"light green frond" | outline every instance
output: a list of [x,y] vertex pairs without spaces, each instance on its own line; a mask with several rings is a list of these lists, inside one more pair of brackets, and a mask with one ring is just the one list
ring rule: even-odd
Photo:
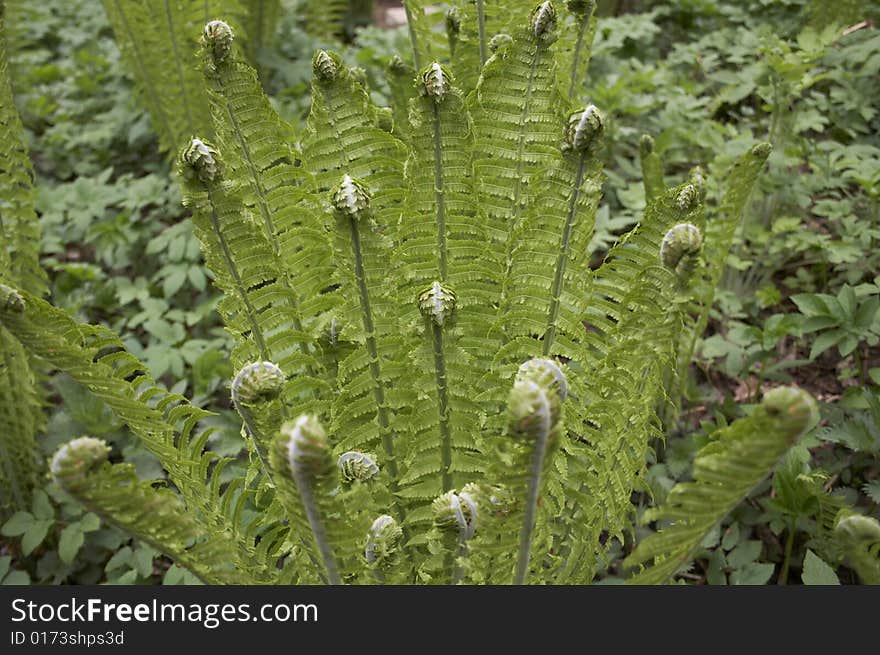
[[574,102],[580,101],[586,85],[592,47],[597,25],[597,17],[595,13],[598,0],[568,0],[564,3],[568,13],[561,22],[561,40],[560,52],[561,74],[569,101]]
[[206,3],[174,0],[102,0],[123,56],[136,80],[141,100],[149,113],[162,149],[174,154],[186,138],[194,134],[210,135],[210,114],[204,86],[197,68],[196,48],[199,36],[206,21],[216,17],[206,18]]
[[194,137],[182,152],[179,163],[185,203],[192,207],[195,233],[202,245],[207,265],[214,272],[214,282],[225,294],[217,307],[228,329],[238,342],[233,352],[233,366],[238,368],[253,361],[276,362],[291,377],[285,393],[289,402],[305,402],[322,388],[317,362],[311,353],[313,342],[311,336],[303,332],[297,309],[297,299],[273,263],[278,261],[264,230],[256,228],[243,203],[235,180],[226,180],[227,168],[221,154],[209,144]]
[[[255,64],[261,51],[271,46],[275,39],[283,9],[281,0],[241,0],[245,10],[239,13],[243,16],[241,22],[245,32],[244,49],[249,61]],[[212,18],[222,18],[222,16],[215,16]],[[229,0],[220,0],[225,3]]]
[[[284,274],[278,276],[278,284],[290,299],[295,316],[291,320],[295,330],[314,333],[323,330],[328,320],[323,317],[332,307],[332,297],[325,292],[333,270],[332,254],[314,202],[304,190],[309,180],[297,162],[299,155],[293,148],[293,135],[290,126],[281,120],[262,91],[255,70],[240,60],[237,54],[226,46],[218,54],[215,49],[218,42],[235,38],[225,23],[215,21],[206,26],[203,41],[205,53],[205,71],[218,149],[223,158],[225,179],[235,183],[245,207],[263,233],[271,249],[273,266]],[[225,38],[213,32],[217,23],[222,27]]]
[[16,338],[0,326],[0,423],[4,426],[0,434],[0,520],[5,519],[15,511],[29,509],[32,491],[42,467],[38,459],[39,448],[36,439],[37,433],[45,424],[42,407],[26,352]]
[[68,374],[106,404],[132,431],[146,448],[160,460],[190,509],[195,512],[207,529],[227,532],[232,537],[242,562],[253,558],[253,541],[249,532],[266,526],[262,522],[245,522],[241,514],[250,494],[240,480],[234,482],[221,492],[220,484],[222,471],[228,461],[204,449],[211,432],[198,424],[211,413],[192,406],[182,396],[171,394],[156,385],[146,372],[146,367],[128,352],[115,334],[103,327],[78,324],[64,312],[22,291],[23,304],[19,311],[0,312],[2,324],[24,347],[30,355],[41,359],[50,367]]
[[83,436],[62,446],[52,459],[51,471],[56,481],[89,510],[97,514],[105,521],[171,557],[176,563],[190,570],[207,584],[260,584],[269,582],[268,573],[255,562],[247,562],[248,567],[236,566],[238,554],[228,533],[205,531],[205,526],[194,518],[178,495],[151,482],[139,480],[131,464],[110,465],[106,460],[109,449],[103,441]]
[[532,178],[541,168],[550,165],[558,154],[562,138],[560,126],[563,120],[562,98],[558,90],[555,51],[555,26],[549,27],[547,32],[536,35],[530,20],[524,17],[511,33],[512,42],[489,59],[483,70],[470,106],[474,122],[474,170],[481,208],[493,239],[505,243],[513,229],[517,227],[525,210],[536,201],[540,185],[532,183]]
[[697,454],[694,463],[694,481],[679,483],[671,490],[664,505],[647,511],[644,521],[669,520],[671,525],[646,538],[624,562],[629,567],[652,564],[628,580],[629,584],[659,584],[668,581],[679,569],[688,564],[705,535],[715,526],[777,465],[781,458],[798,439],[818,422],[818,412],[814,399],[799,389],[782,387],[768,392],[761,403],[749,417],[737,421],[716,433],[715,438]]

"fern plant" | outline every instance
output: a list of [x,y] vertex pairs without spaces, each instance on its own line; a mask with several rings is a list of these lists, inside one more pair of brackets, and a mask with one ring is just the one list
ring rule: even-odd
[[[420,2],[407,2],[416,70],[400,57],[390,66],[391,86],[407,108],[377,108],[359,76],[333,52],[319,51],[313,60],[312,104],[303,140],[293,143],[290,127],[279,118],[235,45],[235,28],[215,17],[201,33],[201,72],[212,125],[188,138],[178,159],[183,195],[222,299],[218,310],[234,338],[232,401],[241,418],[251,460],[245,475],[224,483],[226,460],[204,448],[212,431],[199,423],[209,413],[162,389],[108,329],[77,324],[12,277],[3,278],[0,324],[20,348],[52,369],[64,371],[103,400],[162,462],[175,491],[138,479],[129,464],[109,463],[105,444],[85,436],[60,448],[50,470],[67,491],[102,517],[150,544],[209,583],[588,583],[602,567],[611,543],[632,533],[632,493],[637,490],[680,362],[682,336],[701,331],[703,318],[692,303],[708,302],[746,198],[770,149],[760,144],[742,156],[714,224],[705,226],[702,175],[668,189],[654,176],[643,220],[617,242],[597,269],[586,256],[601,195],[604,116],[601,109],[576,97],[589,48],[593,3],[568,1],[568,13],[546,1],[523,13],[522,3],[454,2],[446,39],[439,38]],[[790,445],[816,421],[814,403],[803,391],[784,389],[769,393],[755,413],[729,427],[697,459],[697,481],[674,494],[660,516],[678,521],[635,551],[631,564],[654,563],[635,581],[665,581],[692,556],[692,545],[771,469]]]

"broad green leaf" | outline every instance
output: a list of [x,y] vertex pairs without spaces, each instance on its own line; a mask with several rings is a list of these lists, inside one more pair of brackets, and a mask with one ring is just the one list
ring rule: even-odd
[[59,538],[58,553],[61,560],[68,564],[73,562],[80,548],[84,542],[84,536],[81,524],[78,522],[71,524],[64,528]]
[[21,545],[23,554],[28,555],[42,543],[46,536],[50,527],[54,525],[54,520],[37,520],[30,525],[22,538]]
[[0,529],[0,534],[9,537],[19,536],[25,533],[31,526],[34,522],[35,518],[30,512],[24,511],[18,511],[10,517],[8,521]]
[[846,332],[840,329],[836,329],[822,334],[817,338],[813,345],[809,356],[811,360],[813,360],[829,348],[839,343],[846,336]]
[[839,585],[840,583],[836,574],[832,568],[812,551],[808,549],[805,555],[801,579],[804,585]]

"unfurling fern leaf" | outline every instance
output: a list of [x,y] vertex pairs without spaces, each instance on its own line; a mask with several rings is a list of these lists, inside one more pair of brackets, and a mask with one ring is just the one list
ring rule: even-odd
[[847,563],[855,569],[862,583],[870,585],[880,585],[880,524],[875,518],[857,515],[843,515],[839,519],[835,528],[835,535],[846,557]]
[[671,490],[664,505],[646,512],[644,521],[671,520],[671,525],[646,538],[624,562],[629,567],[653,564],[627,581],[633,584],[655,584],[665,582],[690,561],[706,534],[722,520],[776,465],[794,443],[818,422],[818,413],[815,402],[807,393],[797,389],[783,387],[768,392],[753,414],[717,432],[714,439],[697,454],[694,463],[694,481],[679,483]]
[[254,562],[242,562],[247,566],[235,566],[237,554],[226,534],[205,532],[204,526],[194,519],[176,494],[138,479],[131,464],[110,465],[106,460],[110,449],[103,441],[88,437],[81,437],[61,446],[52,459],[51,471],[54,478],[65,490],[108,523],[128,533],[169,556],[178,564],[188,569],[208,584],[259,584],[267,582],[266,572],[261,576],[254,574],[260,567]]

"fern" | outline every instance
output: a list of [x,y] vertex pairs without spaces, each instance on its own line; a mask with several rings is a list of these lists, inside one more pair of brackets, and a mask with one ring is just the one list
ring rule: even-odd
[[862,583],[870,585],[880,585],[880,525],[877,520],[871,517],[856,515],[848,515],[844,514],[839,519],[835,529],[835,533],[849,564],[856,570]]
[[698,453],[694,462],[694,482],[679,483],[670,492],[664,506],[646,512],[644,521],[673,520],[672,525],[645,539],[625,561],[625,565],[632,567],[648,563],[654,564],[627,581],[633,584],[653,584],[665,582],[690,560],[705,535],[771,471],[796,440],[819,421],[815,402],[808,394],[793,388],[778,388],[766,394],[761,404],[752,415],[721,430],[714,440]]
[[[648,204],[639,225],[620,239],[597,269],[587,259],[601,193],[604,115],[589,102],[572,111],[581,88],[594,24],[592,3],[538,4],[460,1],[444,14],[407,1],[416,69],[397,57],[389,68],[392,108],[377,108],[362,80],[335,53],[320,49],[313,58],[312,104],[300,144],[274,110],[235,42],[255,33],[212,15],[199,35],[180,3],[163,23],[151,3],[136,8],[145,28],[125,45],[160,113],[185,110],[180,93],[199,86],[199,124],[163,136],[163,147],[182,147],[178,171],[197,237],[222,298],[218,310],[234,340],[232,403],[241,418],[250,459],[244,475],[225,483],[227,461],[205,449],[211,431],[199,426],[208,413],[161,389],[109,330],[77,324],[17,280],[4,280],[0,326],[16,359],[5,371],[16,376],[24,354],[73,377],[108,405],[163,463],[176,493],[136,479],[129,466],[105,464],[103,444],[77,441],[56,457],[58,478],[74,495],[110,521],[151,543],[208,582],[338,583],[461,583],[590,582],[613,542],[627,540],[652,438],[662,436],[661,418],[686,344],[697,330],[730,245],[734,227],[766,152],[755,149],[735,172],[718,221],[706,226],[702,176],[666,190],[657,158],[644,151]],[[672,499],[711,491],[712,504],[698,520],[716,522],[768,469],[807,420],[808,398],[775,391],[751,417],[736,424],[698,458],[696,491],[674,493]],[[655,562],[645,577],[676,569],[694,549],[667,554],[663,535],[704,527],[680,522],[639,547],[633,563]],[[137,61],[138,48],[172,38],[189,49],[160,63]],[[752,455],[751,429],[761,430],[759,454],[744,463],[739,450]],[[159,66],[176,73],[157,86]],[[153,521],[142,509],[160,506]]]
[[[9,311],[19,306],[12,288],[2,283],[15,285],[39,296],[46,295],[46,276],[39,263],[40,228],[34,208],[33,171],[23,135],[23,128],[15,106],[8,69],[5,23],[5,4],[0,3],[0,240],[0,303]],[[30,506],[31,493],[41,469],[38,459],[37,436],[46,427],[35,369],[26,352],[10,333],[0,326],[0,420],[5,427],[0,436],[0,519],[15,511]]]

